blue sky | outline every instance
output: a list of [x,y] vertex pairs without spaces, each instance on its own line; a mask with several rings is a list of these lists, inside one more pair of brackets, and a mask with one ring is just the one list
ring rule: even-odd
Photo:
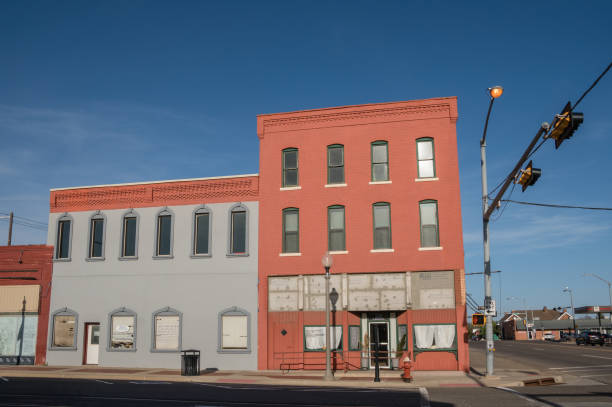
[[[501,84],[506,90],[493,109],[488,136],[489,183],[492,188],[507,174],[543,121],[551,121],[569,99],[574,102],[612,60],[612,3],[604,1],[496,2],[362,2],[358,1],[298,2],[11,1],[0,4],[0,212],[15,211],[17,215],[47,222],[49,188],[70,186],[253,173],[258,172],[257,114],[333,106],[450,96],[459,96],[458,135],[466,272],[482,271],[479,143],[488,104],[487,87]],[[595,273],[612,281],[612,213],[509,205],[491,227],[493,268],[502,270],[502,309],[522,307],[523,297],[530,307],[569,305],[569,296],[561,291],[568,284],[574,291],[576,305],[609,304],[607,285],[582,273]],[[577,110],[584,112],[585,121],[574,137],[556,150],[550,140],[532,158],[544,172],[537,184],[523,193],[517,187],[512,198],[526,201],[612,207],[612,147],[612,72],[586,97]],[[45,242],[45,232],[19,226],[13,231],[15,244]],[[467,290],[481,303],[483,296],[482,276],[467,276]],[[494,275],[494,294],[499,303],[499,275]],[[5,241],[7,221],[1,220],[0,235]]]

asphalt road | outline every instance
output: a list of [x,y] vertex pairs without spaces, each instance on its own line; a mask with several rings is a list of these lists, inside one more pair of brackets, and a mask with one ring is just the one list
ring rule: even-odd
[[[496,341],[495,346],[495,369],[505,369],[524,370],[526,374],[538,370],[547,375],[563,376],[567,383],[578,384],[612,384],[612,346],[588,346],[565,343],[557,343],[545,341]],[[483,371],[484,364],[485,342],[470,343],[470,353],[472,366]]]
[[[114,407],[129,406],[185,406],[200,407],[223,406],[394,406],[437,407],[546,407],[595,407],[612,406],[612,348],[589,347],[543,342],[518,342],[502,341],[496,343],[496,372],[502,374],[504,369],[522,372],[526,375],[541,372],[552,375],[562,375],[568,384],[551,386],[506,388],[502,387],[444,387],[409,389],[401,391],[383,389],[271,386],[260,386],[244,384],[234,384],[100,380],[21,378],[0,378],[0,406],[26,407],[51,406],[110,406]],[[471,357],[475,370],[484,371],[484,343],[471,344]]]

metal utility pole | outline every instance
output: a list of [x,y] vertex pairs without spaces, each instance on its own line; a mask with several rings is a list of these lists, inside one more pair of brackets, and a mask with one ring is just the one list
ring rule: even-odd
[[325,269],[325,331],[326,339],[325,337],[326,357],[326,366],[324,380],[329,381],[333,380],[334,378],[331,368],[331,352],[330,329],[330,299],[329,295],[330,273],[330,269],[333,262],[331,254],[327,251],[322,259],[322,263]]
[[14,213],[11,211],[9,215],[9,222],[8,237],[8,241],[7,245],[10,246],[11,246],[12,242],[12,235],[13,219]]
[[563,291],[564,292],[569,292],[570,296],[571,303],[571,307],[574,332],[575,334],[575,313],[573,297],[573,293],[571,289],[568,289],[570,288],[566,286]]
[[608,285],[609,293],[610,307],[611,312],[610,313],[610,318],[612,321],[612,282],[609,281],[603,278],[596,274],[590,273],[585,273],[584,276],[591,276],[599,279],[604,282]]

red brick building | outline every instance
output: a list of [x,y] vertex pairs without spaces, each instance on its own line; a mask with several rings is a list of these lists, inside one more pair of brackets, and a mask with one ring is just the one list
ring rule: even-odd
[[27,245],[25,246],[6,246],[0,247],[0,364],[35,364],[40,365],[46,363],[46,344],[51,286],[53,247],[44,245]]
[[257,130],[260,143],[259,312],[258,319],[259,369],[320,369],[324,367],[325,319],[324,271],[320,260],[327,250],[333,255],[331,286],[339,295],[332,317],[331,343],[337,368],[372,368],[371,352],[377,337],[382,350],[387,352],[382,365],[388,367],[407,353],[414,359],[418,370],[467,370],[469,366],[466,321],[464,267],[456,132],[457,108],[456,97],[422,100],[320,109],[258,116]]

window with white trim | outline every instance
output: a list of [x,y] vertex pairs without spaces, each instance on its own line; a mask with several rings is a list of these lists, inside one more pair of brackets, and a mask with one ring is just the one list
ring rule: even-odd
[[230,254],[235,255],[243,255],[247,253],[247,208],[241,205],[237,205],[231,209],[230,214]]
[[344,206],[338,205],[335,205],[328,207],[328,251],[342,251],[346,250],[345,227],[345,210]]
[[210,211],[203,207],[196,209],[194,216],[194,226],[193,255],[206,255],[210,254],[210,240],[209,242],[210,234]]
[[299,208],[286,208],[282,210],[283,220],[282,218],[283,226],[283,238],[282,247],[283,253],[299,253]]
[[344,169],[344,146],[339,144],[327,146],[327,157],[328,171],[327,184],[341,184],[345,182]]
[[432,138],[421,138],[416,140],[417,146],[418,178],[432,178],[436,176],[435,166],[434,151],[434,143]]
[[374,239],[374,249],[391,249],[391,227],[390,204],[386,202],[379,202],[374,204],[373,205],[373,217]]
[[282,151],[282,187],[294,187],[299,185],[298,170],[298,148],[287,148]]
[[102,259],[104,256],[104,240],[105,218],[99,211],[90,218],[89,233],[88,258],[91,259]]
[[371,158],[372,162],[371,175],[371,179],[373,182],[388,181],[389,179],[389,172],[388,143],[385,141],[376,141],[371,143]]
[[157,217],[156,234],[156,239],[155,256],[160,257],[168,257],[172,256],[173,223],[172,214],[167,208],[158,213]]
[[433,200],[426,200],[419,202],[420,222],[421,247],[439,247],[440,245],[438,221],[438,208],[437,201]]

